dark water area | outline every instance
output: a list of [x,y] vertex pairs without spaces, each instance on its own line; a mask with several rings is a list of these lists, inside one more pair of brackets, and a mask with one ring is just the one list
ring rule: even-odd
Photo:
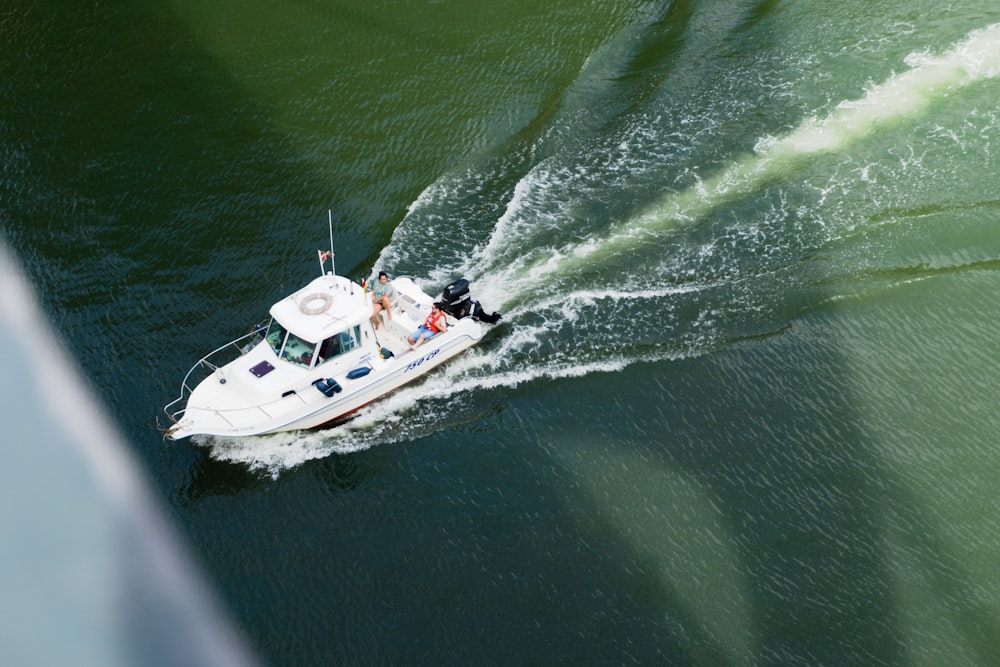
[[[0,235],[22,264],[52,325],[119,429],[238,629],[264,664],[454,664],[887,665],[998,664],[1000,657],[1000,506],[996,501],[998,409],[998,202],[1000,11],[983,1],[945,9],[931,3],[628,2],[482,5],[460,1],[385,3],[355,8],[329,2],[200,4],[179,0],[126,6],[17,2],[1,10]],[[327,247],[330,211],[338,272],[359,280],[380,269],[413,277],[432,294],[458,276],[470,277],[477,298],[506,315],[477,348],[336,429],[235,440],[162,441],[155,422],[195,359],[247,330],[274,302],[316,275],[316,250]]]

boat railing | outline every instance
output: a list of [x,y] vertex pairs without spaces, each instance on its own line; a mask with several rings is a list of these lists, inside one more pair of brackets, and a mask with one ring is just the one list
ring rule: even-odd
[[200,358],[187,372],[182,382],[180,396],[164,406],[163,411],[171,423],[177,423],[186,410],[186,402],[195,387],[205,378],[230,361],[245,354],[258,344],[264,340],[264,336],[269,324],[256,324],[250,332],[219,347]]

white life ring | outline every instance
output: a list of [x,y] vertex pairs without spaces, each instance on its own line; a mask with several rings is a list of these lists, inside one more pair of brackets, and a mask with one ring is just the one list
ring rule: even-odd
[[320,314],[328,310],[332,303],[332,298],[327,294],[318,292],[308,295],[301,300],[299,306],[302,313],[308,315],[315,315]]

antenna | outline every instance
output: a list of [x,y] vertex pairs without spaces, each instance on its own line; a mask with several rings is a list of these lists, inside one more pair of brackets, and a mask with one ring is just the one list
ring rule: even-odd
[[328,209],[329,225],[330,243],[330,247],[331,267],[332,271],[336,276],[335,263],[335,257],[333,249],[333,242],[332,219],[332,209]]

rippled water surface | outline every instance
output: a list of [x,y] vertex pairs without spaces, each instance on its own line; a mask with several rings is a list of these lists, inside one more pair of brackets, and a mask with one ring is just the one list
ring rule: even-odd
[[[992,665],[1000,661],[1000,504],[996,503],[999,322],[1000,11],[993,2],[840,2],[384,2],[351,8],[338,3],[174,2],[122,6],[19,3],[1,10],[3,110],[0,116],[0,231],[27,268],[54,325],[115,418],[251,644],[266,664],[797,664]],[[194,359],[246,330],[269,305],[316,274],[315,250],[328,244],[327,210],[332,214],[337,271],[360,280],[380,269],[412,276],[431,293],[461,275],[503,320],[475,350],[334,430],[237,440],[162,441],[154,422]]]

